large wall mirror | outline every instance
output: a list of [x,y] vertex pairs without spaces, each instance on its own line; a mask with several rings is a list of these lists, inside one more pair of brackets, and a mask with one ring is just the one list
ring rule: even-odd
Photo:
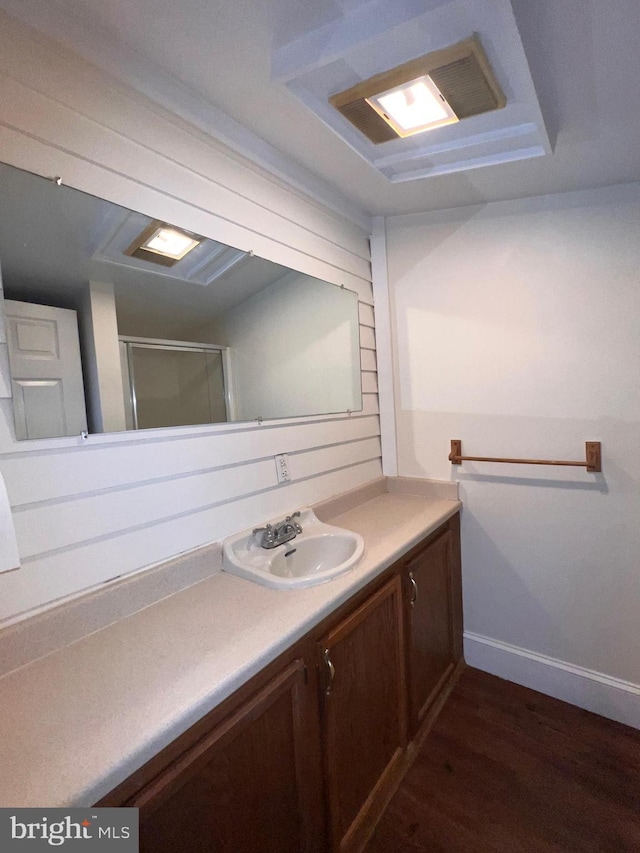
[[17,438],[28,439],[127,430],[338,413],[362,409],[357,295],[349,290],[287,268],[139,213],[0,163],[0,266]]

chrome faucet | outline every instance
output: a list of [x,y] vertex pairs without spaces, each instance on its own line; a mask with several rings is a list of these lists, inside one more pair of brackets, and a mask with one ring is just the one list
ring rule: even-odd
[[297,511],[288,516],[281,522],[274,524],[268,524],[264,527],[255,528],[252,533],[253,537],[257,538],[258,543],[262,548],[271,549],[290,541],[302,532],[302,526],[296,519],[300,519],[300,512]]

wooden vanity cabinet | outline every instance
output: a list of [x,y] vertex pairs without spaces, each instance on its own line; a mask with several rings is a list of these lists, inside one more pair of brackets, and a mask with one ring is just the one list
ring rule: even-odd
[[140,853],[298,853],[325,849],[323,833],[318,831],[317,811],[319,791],[308,768],[313,759],[308,750],[309,733],[305,707],[306,701],[305,667],[303,660],[294,660],[245,703],[128,801],[125,805],[140,808]]
[[383,797],[386,788],[395,777],[406,743],[406,721],[401,579],[397,574],[353,612],[337,623],[318,643],[317,650],[323,692],[322,727],[328,812],[332,850],[339,851],[357,849],[375,800]]
[[103,806],[131,806],[140,808],[140,853],[349,853],[361,850],[412,757],[415,748],[451,684],[456,663],[462,659],[462,621],[460,575],[459,519],[456,515],[351,599],[96,805]]
[[462,615],[459,531],[459,517],[457,515],[414,551],[405,560],[402,572],[405,595],[405,617],[407,652],[409,723],[411,737],[416,734],[433,704],[452,675],[456,665],[462,657]]
[[99,801],[97,807],[139,807],[141,853],[315,853],[327,853],[318,702],[318,675],[313,665],[314,641],[309,637],[291,647]]

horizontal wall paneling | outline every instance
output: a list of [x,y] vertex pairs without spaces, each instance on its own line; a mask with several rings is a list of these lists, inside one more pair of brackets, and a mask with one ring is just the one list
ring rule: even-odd
[[168,557],[221,538],[245,526],[249,527],[267,518],[287,513],[296,507],[316,502],[371,481],[381,475],[380,460],[373,460],[279,487],[266,493],[262,492],[219,504],[166,521],[148,525],[86,544],[81,542],[75,547],[50,553],[26,562],[20,571],[3,575],[3,597],[0,603],[0,619],[7,619],[36,608],[46,602],[52,602],[141,568],[164,560]]
[[[138,485],[121,487],[115,494],[113,490],[92,495],[82,494],[75,498],[18,507],[14,515],[21,556],[25,558],[48,551],[70,546],[77,542],[79,529],[84,540],[115,534],[128,528],[159,521],[172,516],[199,510],[215,503],[233,500],[244,495],[278,487],[273,455],[239,464]],[[301,479],[380,457],[380,438],[376,437],[332,445],[328,447],[289,454],[289,468],[292,481]]]
[[[0,397],[0,469],[7,483],[23,561],[22,569],[1,577],[0,620],[10,620],[118,577],[141,569],[299,506],[320,501],[381,476],[372,284],[366,216],[349,219],[331,209],[250,163],[218,141],[113,79],[79,57],[0,12],[0,160],[51,178],[60,174],[65,183],[134,210],[140,210],[303,272],[355,290],[359,301],[363,403],[361,412],[304,418],[89,436],[24,442],[15,442],[10,399]],[[273,455],[288,452],[292,482],[278,485]],[[0,362],[0,389],[8,390],[8,368]]]

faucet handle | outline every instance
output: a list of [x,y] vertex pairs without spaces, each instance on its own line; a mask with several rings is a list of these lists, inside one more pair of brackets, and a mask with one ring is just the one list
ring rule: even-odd
[[300,523],[295,520],[300,518],[300,511],[295,511],[290,515],[286,517],[285,521],[292,524],[297,534],[302,533],[302,527]]
[[264,527],[260,527],[253,529],[252,534],[254,537],[261,533],[263,534],[261,540],[261,545],[269,545],[273,544],[275,540],[274,533],[274,529],[272,524],[268,524]]

